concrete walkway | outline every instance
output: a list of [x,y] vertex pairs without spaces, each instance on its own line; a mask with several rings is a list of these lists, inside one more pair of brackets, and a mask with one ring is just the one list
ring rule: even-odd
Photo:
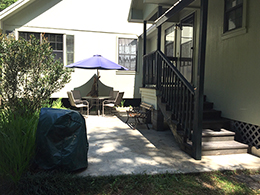
[[260,158],[254,156],[249,154],[243,154],[216,156],[208,156],[204,157],[199,161],[195,160],[185,153],[180,150],[170,130],[162,131],[148,130],[145,125],[139,125],[136,130],[131,129],[128,125],[115,116],[106,116],[106,117],[90,115],[86,120],[87,130],[89,145],[88,159],[89,167],[78,174],[86,177],[87,175],[94,176],[132,174],[145,173],[149,174],[166,173],[180,173],[203,172],[218,170],[252,169],[260,169]]

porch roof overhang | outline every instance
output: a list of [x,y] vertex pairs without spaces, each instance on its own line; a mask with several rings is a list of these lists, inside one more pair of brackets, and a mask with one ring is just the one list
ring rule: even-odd
[[156,26],[160,26],[161,25],[165,22],[166,22],[171,18],[172,18],[182,10],[187,7],[193,2],[196,0],[180,0],[178,1],[171,7],[161,16],[155,21]]
[[[200,4],[199,1],[195,0],[142,0],[144,1],[136,0],[132,0],[131,3],[128,15],[128,22],[142,23],[145,21],[148,23],[156,24],[156,26],[159,26],[165,22],[179,22],[180,18],[179,14],[182,10],[187,9],[196,9],[200,8]],[[158,19],[158,8],[160,5],[162,13],[165,13],[160,17]]]
[[161,6],[162,8],[162,12],[164,12],[168,10],[174,3],[178,2],[178,0],[131,0],[131,3],[128,15],[128,22],[141,23],[144,21],[146,21],[149,23],[154,23],[154,22],[157,18],[158,6]]

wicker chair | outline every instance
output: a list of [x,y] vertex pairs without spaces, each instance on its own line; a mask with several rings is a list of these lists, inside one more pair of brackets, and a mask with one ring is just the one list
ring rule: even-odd
[[109,100],[111,99],[105,100],[102,102],[102,114],[104,117],[105,107],[106,106],[111,108],[111,109],[115,106],[116,106],[120,105],[123,98],[124,92],[119,92],[116,97],[115,100]]

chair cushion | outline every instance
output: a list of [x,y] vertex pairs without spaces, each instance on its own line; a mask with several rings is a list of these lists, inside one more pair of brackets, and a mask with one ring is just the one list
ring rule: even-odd
[[82,104],[84,102],[81,100],[75,100],[75,102],[74,100],[75,104]]

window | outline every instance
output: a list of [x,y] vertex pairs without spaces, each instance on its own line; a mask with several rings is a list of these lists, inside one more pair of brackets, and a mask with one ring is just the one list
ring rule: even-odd
[[61,34],[52,34],[46,33],[42,35],[49,41],[50,45],[51,46],[53,50],[53,54],[56,56],[55,59],[60,59],[62,63],[63,61],[63,35]]
[[225,7],[224,24],[224,32],[226,32],[234,30],[242,27],[243,23],[243,0],[225,0]]
[[40,40],[40,37],[41,33],[27,32],[19,32],[19,38],[23,38],[28,41],[29,41],[31,35],[33,35],[36,39]]
[[[26,32],[19,32],[19,38],[21,38],[21,37],[28,41],[30,39],[30,35],[34,35],[35,37],[41,41],[41,38],[42,36],[46,38],[49,42],[53,50],[53,54],[55,55],[55,59],[60,60],[62,61],[60,62],[64,62],[64,57],[66,57],[67,63],[65,64],[70,64],[74,62],[74,35],[66,35],[60,34],[46,33]],[[66,36],[66,45],[64,45],[63,37]],[[66,52],[66,56],[64,56],[64,52]]]
[[123,66],[127,68],[131,71],[135,71],[136,69],[137,50],[137,39],[123,38],[119,38],[118,41],[119,54],[118,63]]

